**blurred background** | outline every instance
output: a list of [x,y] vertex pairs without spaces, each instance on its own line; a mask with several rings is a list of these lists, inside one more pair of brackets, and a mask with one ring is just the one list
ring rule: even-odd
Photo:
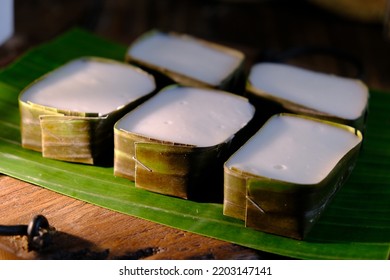
[[[127,45],[144,32],[154,28],[185,33],[237,48],[247,54],[247,67],[266,54],[273,54],[286,51],[292,48],[315,47],[336,49],[357,59],[364,69],[364,77],[370,88],[380,89],[390,91],[390,80],[387,76],[390,71],[390,35],[388,27],[389,13],[387,0],[221,0],[69,0],[14,0],[15,16],[15,31],[13,37],[0,47],[0,67],[6,65],[26,50],[50,39],[73,27],[81,27],[113,41]],[[319,53],[302,56],[290,62],[318,70],[354,77],[356,70],[353,65],[341,59]]]

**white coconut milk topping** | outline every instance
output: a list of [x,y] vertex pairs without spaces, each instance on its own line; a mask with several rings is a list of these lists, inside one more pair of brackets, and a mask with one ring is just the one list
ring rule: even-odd
[[253,66],[250,72],[249,79],[250,83],[256,88],[274,96],[326,113],[343,118],[352,120],[361,116],[365,108],[368,101],[368,88],[359,80],[346,78],[304,69],[289,65],[274,63],[260,63]]
[[288,182],[300,184],[314,184],[318,183],[324,179],[340,160],[343,156],[360,142],[360,138],[354,134],[344,129],[318,122],[306,119],[288,116],[277,116],[272,118],[242,147],[225,163],[228,168],[234,167],[256,175]]
[[116,128],[155,139],[184,144],[194,145],[202,147],[212,146],[223,142],[229,139],[239,130],[246,125],[253,116],[254,112],[254,108],[245,98],[224,92],[205,89],[186,87],[172,87],[162,91],[118,121]]
[[193,39],[174,36],[159,32],[156,32],[152,35],[146,36],[133,45],[128,52],[129,55],[140,60],[184,75],[211,85],[217,85],[235,70],[241,62],[242,58],[228,54],[200,43]]
[[148,75],[125,64],[115,63],[91,59],[77,59],[57,69],[46,77],[33,85],[22,94],[21,99],[23,101],[64,110],[68,110],[78,112],[97,113],[100,115],[108,114],[125,105],[136,100],[145,95],[153,91],[155,87],[154,80]]

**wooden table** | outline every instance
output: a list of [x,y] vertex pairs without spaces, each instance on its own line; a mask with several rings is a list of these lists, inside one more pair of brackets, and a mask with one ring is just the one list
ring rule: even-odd
[[[247,68],[266,51],[276,52],[299,46],[317,46],[337,48],[359,59],[365,70],[364,80],[370,88],[390,91],[390,39],[385,38],[383,27],[380,23],[370,24],[348,20],[328,13],[303,1],[207,1],[95,1],[71,1],[51,1],[52,7],[43,0],[45,6],[31,6],[30,1],[16,3],[16,36],[0,49],[1,67],[9,63],[28,48],[48,40],[71,26],[78,24],[88,28],[99,35],[127,45],[140,34],[152,28],[183,32],[238,48],[247,54]],[[1,224],[27,224],[35,214],[44,214],[59,233],[54,238],[55,247],[44,255],[25,250],[25,237],[0,237],[0,258],[47,259],[270,259],[283,257],[246,248],[225,242],[174,229],[91,205],[18,180],[0,174],[0,186]],[[290,62],[318,70],[353,76],[355,69],[348,64],[324,55],[308,55]]]

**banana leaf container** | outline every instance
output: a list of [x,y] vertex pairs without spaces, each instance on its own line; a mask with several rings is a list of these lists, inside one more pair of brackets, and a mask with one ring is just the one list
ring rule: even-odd
[[[113,127],[116,121],[128,112],[148,98],[154,93],[155,85],[154,77],[140,69],[125,63],[98,57],[82,57],[69,62],[36,80],[22,91],[19,97],[19,106],[21,118],[21,139],[23,148],[34,150],[42,153],[43,157],[78,163],[106,165],[113,161]],[[108,112],[85,111],[68,109],[67,102],[79,103],[83,102],[93,104],[97,102],[92,95],[85,100],[81,96],[84,91],[93,91],[100,87],[104,87],[105,83],[121,83],[121,78],[114,77],[116,72],[104,73],[106,77],[94,76],[94,69],[89,72],[88,67],[92,67],[96,64],[103,67],[109,66],[111,70],[120,67],[120,71],[124,71],[124,79],[128,79],[128,76],[133,75],[143,81],[145,88],[137,89],[133,97],[131,93],[118,92],[109,88],[104,91],[100,103],[109,103],[118,95],[129,94],[126,98],[126,102],[118,104]],[[37,89],[34,93],[40,91],[41,84],[43,89],[47,89],[48,95],[38,102],[34,101],[34,94],[29,92]],[[56,96],[61,99],[59,108],[45,101]],[[59,83],[68,83],[64,90],[59,88]],[[78,84],[80,88],[74,91],[71,83]],[[84,76],[78,78],[74,76],[80,73]],[[48,80],[49,86],[44,85]]]
[[[281,114],[272,117],[252,138],[225,163],[224,168],[224,214],[245,221],[246,226],[262,231],[295,239],[304,239],[338,191],[346,181],[354,168],[360,150],[362,139],[362,134],[354,128],[345,125],[300,115],[288,114]],[[317,170],[316,172],[324,173],[318,182],[289,180],[268,174],[264,171],[253,171],[249,168],[229,162],[252,141],[261,134],[264,127],[270,124],[273,119],[288,117],[314,123],[313,133],[317,133],[316,123],[338,130],[352,139],[352,143],[345,148],[345,152],[339,155],[337,160],[329,171]],[[295,163],[288,164],[275,164],[273,168],[282,170],[290,167],[294,168]],[[324,139],[320,144],[325,149],[329,149],[335,139],[328,142]],[[288,150],[283,150],[282,158],[291,156]],[[274,158],[267,159],[272,166]],[[257,157],[256,151],[249,151]],[[307,153],[316,153],[307,149]],[[256,146],[261,148],[261,143]],[[295,161],[301,160],[297,157]],[[278,141],[276,138],[271,141]]]
[[[232,154],[231,147],[245,141],[246,127],[254,115],[254,108],[246,98],[223,91],[179,86],[167,86],[152,98],[118,121],[114,130],[115,149],[114,164],[114,175],[127,178],[135,182],[136,187],[163,194],[192,200],[209,201],[222,200],[223,190],[223,162]],[[199,93],[204,92],[206,97],[210,94],[228,98],[233,102],[227,110],[231,111],[236,106],[242,110],[241,112],[233,113],[228,116],[236,119],[241,118],[241,123],[235,126],[232,132],[220,141],[211,142],[205,145],[163,138],[157,134],[153,136],[128,128],[121,124],[122,120],[129,119],[153,102],[157,105],[151,114],[145,114],[149,117],[166,105],[161,101],[164,95],[178,93],[172,100],[178,104],[187,102],[185,99],[180,99],[180,95],[184,95],[187,90]],[[197,116],[191,115],[193,111],[183,111],[179,114],[170,109],[170,115],[180,116],[173,124],[181,122],[183,126],[176,134],[180,134],[185,130],[190,130],[194,127],[191,123],[186,124],[186,120],[192,119],[196,122]],[[201,107],[194,105],[195,110],[202,111]],[[201,127],[207,127],[210,123],[201,123]],[[162,118],[161,127],[165,126]],[[188,98],[189,104],[184,106],[190,106],[191,102]],[[201,135],[206,139],[208,135]],[[155,117],[158,121],[161,117]],[[204,120],[203,116],[199,116]]]
[[162,88],[170,84],[177,84],[194,87],[203,87],[219,89],[239,94],[243,94],[245,90],[245,83],[246,77],[243,69],[244,65],[245,56],[241,51],[219,44],[185,34],[170,32],[164,32],[157,30],[151,30],[142,35],[131,44],[128,49],[125,58],[126,61],[145,69],[156,77],[158,88]]
[[286,64],[265,62],[255,64],[251,67],[246,84],[246,95],[256,107],[259,114],[258,118],[265,122],[273,115],[281,113],[289,113],[305,115],[343,124],[354,127],[364,133],[367,118],[369,94],[368,89],[364,82],[358,79],[338,76],[331,74],[314,71]]
[[160,141],[136,135],[123,131],[116,131],[114,173],[117,176],[124,177],[136,182],[135,186],[146,190],[166,195],[187,199],[202,201],[211,201],[220,199],[223,190],[215,187],[223,183],[220,176],[223,164],[227,157],[229,142],[225,142],[211,147],[200,147]]

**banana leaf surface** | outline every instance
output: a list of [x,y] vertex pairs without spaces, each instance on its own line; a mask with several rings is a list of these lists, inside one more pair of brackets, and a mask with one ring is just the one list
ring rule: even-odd
[[390,117],[388,110],[390,106],[390,94],[371,90],[368,123],[362,150],[355,168],[347,183],[338,193],[318,222],[304,241],[300,241],[264,233],[245,227],[242,221],[224,216],[222,212],[222,203],[203,203],[165,196],[135,188],[133,181],[113,176],[113,168],[86,165],[64,162],[43,158],[40,153],[21,148],[18,100],[19,92],[32,81],[49,71],[72,59],[82,56],[100,56],[123,61],[127,47],[107,40],[80,29],[72,29],[53,40],[29,51],[11,65],[0,71],[0,172],[10,176],[57,192],[65,195],[116,211],[176,228],[230,242],[251,248],[299,259],[389,259],[390,243]]

